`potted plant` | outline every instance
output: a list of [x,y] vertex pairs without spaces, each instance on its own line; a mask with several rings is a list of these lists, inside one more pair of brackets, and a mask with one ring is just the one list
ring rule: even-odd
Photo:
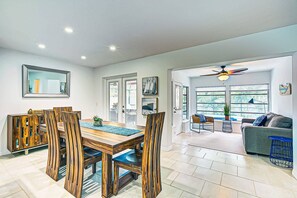
[[226,103],[224,107],[224,110],[225,120],[229,120],[230,118],[230,106]]
[[93,117],[93,122],[94,120],[93,125],[96,126],[102,126],[102,123],[103,119],[98,117],[97,115]]

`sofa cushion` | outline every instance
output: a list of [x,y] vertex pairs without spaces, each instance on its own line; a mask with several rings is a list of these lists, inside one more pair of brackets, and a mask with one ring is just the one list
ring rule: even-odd
[[259,116],[253,123],[253,126],[264,126],[264,124],[265,124],[267,120],[267,116],[265,115],[261,115],[263,116]]
[[292,119],[290,118],[279,115],[277,115],[273,117],[268,126],[269,127],[287,128],[290,129],[292,128]]
[[266,114],[267,118],[267,120],[264,125],[265,126],[267,127],[271,121],[273,117],[277,115],[277,114],[270,112]]
[[200,118],[200,121],[201,123],[206,122],[206,117],[202,114],[195,114],[195,116]]

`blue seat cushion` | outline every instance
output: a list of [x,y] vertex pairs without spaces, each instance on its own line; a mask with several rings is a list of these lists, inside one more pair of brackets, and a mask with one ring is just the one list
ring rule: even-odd
[[253,122],[253,126],[264,126],[267,120],[267,116],[265,115],[263,115],[259,117]]
[[88,147],[84,147],[84,154],[85,158],[92,157],[98,157],[102,155],[102,153],[101,152],[94,149],[92,149]]
[[202,114],[195,114],[195,116],[200,118],[200,122],[206,122],[206,117]]

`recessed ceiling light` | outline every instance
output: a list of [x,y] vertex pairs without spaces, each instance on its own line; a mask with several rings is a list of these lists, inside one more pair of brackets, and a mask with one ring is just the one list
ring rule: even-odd
[[116,51],[117,49],[118,48],[114,45],[110,45],[109,48],[110,51]]
[[73,33],[73,29],[70,27],[65,27],[64,30],[65,32],[71,34],[69,33]]
[[85,60],[86,58],[86,56],[81,56],[81,59]]
[[41,49],[45,49],[47,47],[43,44],[38,44],[38,47]]

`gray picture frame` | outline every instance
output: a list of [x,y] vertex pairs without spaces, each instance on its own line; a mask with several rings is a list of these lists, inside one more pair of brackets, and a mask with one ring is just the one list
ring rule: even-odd
[[[47,68],[36,66],[24,64],[22,66],[22,97],[25,98],[69,98],[70,96],[70,75],[71,75],[70,71],[59,70],[55,69]],[[60,86],[61,93],[50,94],[48,93],[30,93],[29,88],[28,78],[29,72],[30,69],[35,70],[42,72],[51,72],[55,73],[64,74],[66,75],[66,83],[65,83],[62,88],[62,83]]]

